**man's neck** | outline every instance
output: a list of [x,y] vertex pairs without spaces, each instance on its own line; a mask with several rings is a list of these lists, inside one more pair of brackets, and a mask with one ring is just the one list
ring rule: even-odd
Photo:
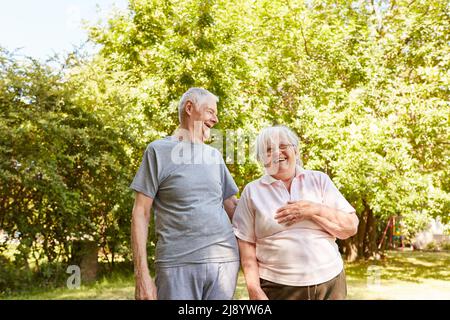
[[179,141],[189,142],[198,143],[204,143],[203,139],[202,138],[202,134],[196,134],[193,126],[185,125],[187,124],[181,124],[175,131],[173,135]]

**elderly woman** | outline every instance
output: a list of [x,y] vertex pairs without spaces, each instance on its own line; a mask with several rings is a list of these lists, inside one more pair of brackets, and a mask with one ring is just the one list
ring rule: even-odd
[[238,239],[242,264],[250,299],[344,299],[346,295],[346,282],[342,259],[335,242],[336,238],[345,239],[355,234],[357,230],[358,220],[354,209],[341,194],[327,175],[321,172],[302,169],[300,165],[297,136],[289,128],[282,126],[265,128],[257,138],[257,158],[264,166],[266,173],[263,177],[249,183],[244,189],[233,218],[233,228]]

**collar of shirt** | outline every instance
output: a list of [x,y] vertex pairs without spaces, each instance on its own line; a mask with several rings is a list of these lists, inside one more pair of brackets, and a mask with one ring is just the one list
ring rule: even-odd
[[[266,174],[261,178],[261,182],[264,184],[271,184],[274,182],[279,181],[272,176],[268,174]],[[300,175],[304,175],[305,174],[304,169],[297,165],[295,171],[295,173],[294,178],[298,178]]]

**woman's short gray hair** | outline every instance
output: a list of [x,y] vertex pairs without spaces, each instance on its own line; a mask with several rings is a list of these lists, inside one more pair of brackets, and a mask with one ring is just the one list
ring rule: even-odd
[[194,105],[196,107],[200,106],[203,101],[208,97],[212,97],[215,99],[216,103],[219,101],[219,98],[207,90],[206,89],[193,87],[193,88],[188,89],[183,95],[180,100],[178,107],[179,122],[181,124],[186,103],[190,100]]
[[[262,129],[257,138],[256,145],[257,156],[257,160],[262,163],[266,155],[267,151],[267,146],[271,144],[275,140],[279,140],[280,135],[285,135],[289,141],[294,147],[298,152],[299,140],[297,135],[292,130],[287,127],[283,125],[276,125],[278,126],[273,126]],[[299,156],[297,156],[297,165],[303,166]]]

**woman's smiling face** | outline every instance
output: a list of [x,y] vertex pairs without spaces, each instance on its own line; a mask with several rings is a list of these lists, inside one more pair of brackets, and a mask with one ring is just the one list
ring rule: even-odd
[[270,139],[267,144],[266,148],[266,152],[264,161],[264,165],[268,174],[272,176],[276,179],[281,179],[283,180],[294,175],[295,174],[296,160],[297,154],[296,147],[291,143],[286,135],[282,131],[280,133]]

